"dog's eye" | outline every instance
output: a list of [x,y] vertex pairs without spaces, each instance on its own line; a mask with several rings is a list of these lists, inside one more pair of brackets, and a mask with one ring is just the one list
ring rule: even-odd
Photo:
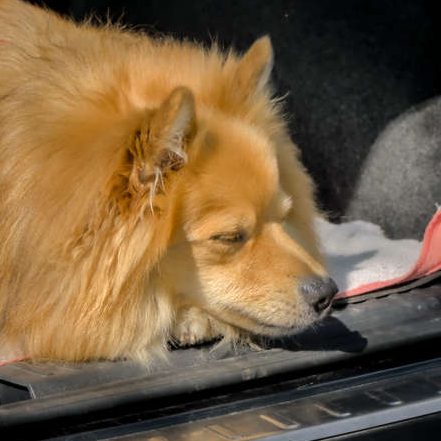
[[223,242],[228,243],[241,243],[245,241],[246,239],[246,234],[243,232],[235,232],[233,233],[222,233],[211,236],[211,240]]

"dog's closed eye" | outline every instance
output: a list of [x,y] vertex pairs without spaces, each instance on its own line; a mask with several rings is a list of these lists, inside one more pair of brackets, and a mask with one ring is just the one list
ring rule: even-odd
[[244,243],[247,239],[247,234],[243,231],[238,231],[234,232],[229,232],[216,234],[210,237],[210,240],[224,242],[222,243],[235,244]]

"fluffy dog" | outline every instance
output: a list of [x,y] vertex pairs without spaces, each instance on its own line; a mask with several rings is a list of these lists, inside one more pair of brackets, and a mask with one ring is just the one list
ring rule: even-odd
[[172,336],[185,345],[222,335],[232,339],[248,333],[276,336],[294,333],[325,315],[336,289],[325,271],[311,223],[316,212],[312,186],[290,139],[277,100],[272,100],[268,81],[272,65],[272,49],[268,36],[257,40],[243,56],[166,38],[154,39],[113,26],[95,27],[88,23],[78,24],[17,0],[0,0],[0,341],[3,346],[18,348],[31,359],[78,360],[127,358],[145,360],[156,348],[164,348]]

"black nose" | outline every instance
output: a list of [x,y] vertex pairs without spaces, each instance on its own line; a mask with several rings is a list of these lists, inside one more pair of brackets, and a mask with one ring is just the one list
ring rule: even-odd
[[324,311],[331,303],[338,291],[338,287],[332,279],[328,277],[323,278],[319,277],[310,277],[302,281],[300,285],[300,290],[308,304],[312,306],[317,313]]

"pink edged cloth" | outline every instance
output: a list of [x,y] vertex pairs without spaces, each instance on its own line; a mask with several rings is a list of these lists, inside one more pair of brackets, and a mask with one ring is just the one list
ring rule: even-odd
[[2,357],[1,359],[0,357],[0,367],[5,365],[14,363],[22,361],[26,361],[26,358],[24,357],[16,358],[6,359]]
[[321,237],[331,276],[335,279],[341,291],[336,298],[346,298],[403,285],[434,274],[441,270],[441,208],[438,208],[426,229],[422,243],[412,239],[398,240],[391,240],[385,237],[380,227],[370,223],[362,221],[349,222],[336,225],[322,220],[317,220],[317,230]]

